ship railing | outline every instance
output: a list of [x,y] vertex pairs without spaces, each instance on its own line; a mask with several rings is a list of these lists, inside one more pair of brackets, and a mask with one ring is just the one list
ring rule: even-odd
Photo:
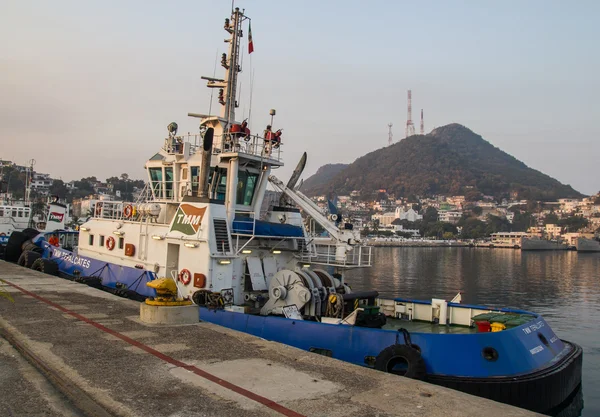
[[[258,135],[250,135],[242,137],[229,134],[215,135],[213,139],[213,154],[233,152],[237,152],[258,157],[264,159],[274,160],[278,162],[282,160],[282,145]],[[189,133],[186,135],[177,136],[165,138],[163,148],[168,154],[175,155],[193,155],[202,145],[202,135]]]
[[372,267],[372,247],[363,245],[352,246],[345,254],[340,255],[339,250],[339,245],[331,244],[323,244],[313,243],[301,252],[300,257],[301,261],[313,264],[351,268],[364,267]]
[[[100,218],[110,220],[131,220],[135,219],[134,212],[136,211],[132,210],[136,207],[136,203],[132,202],[116,201],[98,201],[94,210],[94,218]],[[132,209],[131,214],[128,218],[127,216],[126,218],[124,210],[129,204]]]
[[249,135],[243,138],[239,137],[233,137],[228,134],[224,135],[216,136],[213,148],[213,153],[220,153],[235,152],[242,153],[265,159],[270,159],[278,162],[282,160],[282,143],[277,144],[276,142],[268,140],[258,135]]

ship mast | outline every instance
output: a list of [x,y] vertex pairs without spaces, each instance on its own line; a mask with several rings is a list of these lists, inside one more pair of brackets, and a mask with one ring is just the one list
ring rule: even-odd
[[212,88],[219,88],[219,102],[222,106],[221,116],[229,125],[235,122],[235,110],[238,105],[236,101],[236,97],[238,73],[242,70],[239,63],[240,53],[240,42],[243,35],[241,26],[243,21],[248,19],[239,8],[235,8],[231,15],[231,19],[225,19],[224,29],[230,34],[230,38],[225,40],[229,45],[229,51],[228,55],[224,53],[221,58],[221,64],[226,70],[225,79],[220,79],[205,77],[201,78],[208,80],[207,87]]

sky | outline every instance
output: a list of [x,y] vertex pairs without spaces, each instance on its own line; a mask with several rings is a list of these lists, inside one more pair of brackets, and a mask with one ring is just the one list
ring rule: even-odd
[[[448,123],[460,123],[530,166],[588,195],[599,191],[598,160],[600,153],[600,55],[598,51],[600,2],[594,1],[414,1],[236,0],[236,4],[251,18],[255,52],[248,57],[245,37],[238,118],[248,117],[252,92],[250,129],[260,133],[269,121],[269,108],[277,109],[273,128],[283,128],[283,154],[287,165],[275,173],[286,182],[304,150],[309,153],[304,178],[326,163],[349,162],[388,143],[388,123],[393,123],[394,142],[403,139],[407,114],[406,91],[412,89],[413,119],[418,132],[420,108],[424,109],[426,132]],[[145,178],[144,163],[162,146],[169,122],[178,122],[180,132],[198,132],[198,119],[186,117],[188,112],[207,113],[211,107],[210,91],[200,77],[214,75],[216,56],[226,51],[224,21],[232,8],[229,0],[130,1],[4,0],[0,9],[0,159],[22,163],[35,158],[35,169],[66,181],[94,175],[102,180],[126,172],[133,178]],[[213,97],[212,114],[220,108]],[[217,65],[217,78],[225,71]]]

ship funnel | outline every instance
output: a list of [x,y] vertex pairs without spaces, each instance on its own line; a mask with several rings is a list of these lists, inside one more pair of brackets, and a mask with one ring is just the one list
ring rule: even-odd
[[208,184],[212,151],[213,142],[214,130],[213,128],[208,128],[204,135],[203,140],[201,175],[199,180],[198,197],[208,197]]

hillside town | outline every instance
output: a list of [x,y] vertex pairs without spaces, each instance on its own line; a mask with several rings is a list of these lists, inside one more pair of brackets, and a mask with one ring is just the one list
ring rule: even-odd
[[[363,236],[378,237],[452,239],[484,239],[501,232],[510,233],[518,233],[550,239],[584,236],[592,237],[600,231],[600,193],[580,199],[566,198],[546,202],[514,199],[503,199],[499,201],[492,196],[481,196],[477,199],[467,198],[463,195],[447,196],[415,197],[411,198],[399,197],[387,193],[386,189],[379,189],[376,200],[365,201],[360,198],[360,193],[356,191],[347,196],[337,196],[333,202],[344,218],[362,231]],[[324,210],[328,210],[328,198],[322,195],[313,197],[313,201]]]
[[[456,239],[486,239],[497,233],[523,233],[548,239],[567,238],[572,239],[579,236],[594,237],[600,230],[600,193],[579,199],[563,198],[556,201],[535,201],[519,199],[515,192],[514,198],[499,200],[492,196],[469,192],[464,195],[443,196],[445,195],[401,197],[388,192],[385,188],[374,191],[375,199],[362,199],[359,191],[353,191],[350,195],[334,197],[333,203],[345,220],[360,230],[364,237],[378,238],[451,240]],[[50,174],[35,171],[31,166],[18,165],[10,161],[0,161],[0,194],[3,205],[9,205],[26,197],[31,201],[42,201],[50,196],[57,196],[70,205],[69,217],[76,220],[89,217],[99,201],[137,201],[144,188],[144,181],[130,179],[126,173],[101,181],[94,176],[66,182],[60,179],[52,178]],[[313,196],[313,201],[326,212],[331,211],[327,195]],[[30,186],[27,192],[27,182]]]

